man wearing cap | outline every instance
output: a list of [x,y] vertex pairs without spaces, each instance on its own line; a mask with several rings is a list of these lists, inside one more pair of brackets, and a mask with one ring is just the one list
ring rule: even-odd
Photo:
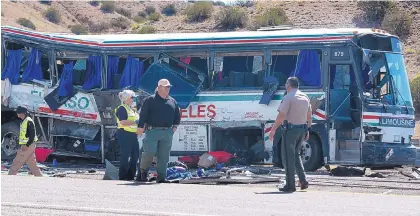
[[140,118],[139,120],[137,134],[140,135],[144,132],[146,136],[143,139],[143,152],[141,157],[139,174],[141,175],[135,180],[142,181],[147,181],[148,170],[152,163],[155,154],[157,158],[157,171],[158,175],[157,179],[157,183],[166,183],[166,178],[167,162],[168,164],[172,143],[173,135],[180,123],[180,110],[175,99],[169,96],[169,91],[172,86],[168,79],[160,79],[155,94],[148,97],[144,101],[140,111]]
[[41,172],[37,165],[35,157],[35,142],[39,141],[36,134],[36,130],[34,122],[28,115],[27,109],[23,107],[19,106],[16,111],[18,118],[22,119],[20,126],[19,139],[19,143],[21,147],[18,151],[16,156],[9,171],[8,175],[16,175],[22,167],[26,162],[31,172],[34,176],[42,176]]

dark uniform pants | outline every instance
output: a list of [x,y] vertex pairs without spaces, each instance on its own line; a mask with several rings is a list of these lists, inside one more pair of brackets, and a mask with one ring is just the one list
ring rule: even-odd
[[136,167],[139,155],[139,145],[136,133],[130,132],[125,131],[121,129],[118,129],[117,134],[117,141],[120,147],[120,155],[119,178],[121,180],[133,180],[136,174]]
[[163,129],[155,129],[157,128],[145,131],[145,136],[143,140],[143,151],[140,164],[141,171],[147,171],[151,165],[155,154],[157,158],[157,171],[158,175],[157,179],[158,181],[166,179],[167,165],[169,161],[170,153],[172,145],[173,133],[173,128]]
[[303,140],[305,139],[306,133],[306,129],[302,128],[293,128],[291,129],[283,130],[283,135],[281,147],[282,147],[281,152],[283,165],[285,169],[286,173],[286,183],[285,187],[292,188],[296,188],[295,181],[295,169],[301,183],[302,182],[306,181],[306,176],[304,170],[303,164],[300,155]]

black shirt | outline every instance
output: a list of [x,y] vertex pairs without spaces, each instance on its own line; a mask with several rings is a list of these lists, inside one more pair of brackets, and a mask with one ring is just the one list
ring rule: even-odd
[[30,121],[28,121],[27,129],[26,133],[26,137],[28,137],[28,141],[26,145],[27,146],[29,147],[34,141],[35,135],[35,130],[34,123]]
[[171,96],[165,99],[161,97],[157,92],[155,95],[150,96],[146,98],[142,105],[140,112],[140,117],[138,125],[139,128],[144,128],[145,122],[148,126],[157,127],[170,127],[174,125],[180,125],[180,110],[178,105],[175,100]]

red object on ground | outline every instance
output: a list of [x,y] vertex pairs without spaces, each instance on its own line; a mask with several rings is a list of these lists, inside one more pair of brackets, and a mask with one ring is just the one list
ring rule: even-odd
[[191,156],[187,156],[179,157],[178,160],[179,161],[183,163],[189,167],[187,168],[196,168],[198,165],[198,163],[200,155],[189,155]]
[[37,148],[35,149],[36,161],[39,162],[45,162],[45,161],[50,154],[55,151],[55,149],[43,148]]
[[216,158],[217,162],[220,163],[224,163],[228,162],[230,158],[234,157],[234,155],[229,153],[225,151],[213,151],[215,152],[211,152],[207,153],[209,154]]

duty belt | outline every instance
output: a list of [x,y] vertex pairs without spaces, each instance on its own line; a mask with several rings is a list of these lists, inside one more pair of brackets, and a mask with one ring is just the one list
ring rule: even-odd
[[172,127],[161,127],[147,126],[146,129],[149,130],[154,129],[158,129],[163,130],[171,128]]
[[283,127],[286,129],[293,129],[298,128],[303,129],[307,129],[307,124],[303,124],[297,125],[289,123],[285,123]]

